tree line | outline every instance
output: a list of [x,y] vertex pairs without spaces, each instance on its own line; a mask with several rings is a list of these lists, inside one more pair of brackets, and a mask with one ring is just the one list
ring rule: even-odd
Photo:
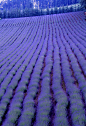
[[[39,9],[38,6],[35,8],[34,9],[34,5],[32,1],[30,0],[8,0],[6,4],[5,2],[3,5],[3,10],[0,10],[0,18],[12,18],[23,17],[38,16],[46,14],[46,15],[53,14],[62,13],[76,11],[80,10],[80,8],[74,10],[71,4],[75,4],[80,1],[74,0],[53,0],[53,2],[52,3],[48,3],[48,0],[39,0]],[[81,0],[80,2],[83,10],[84,7],[85,9],[86,7],[86,0]],[[71,5],[70,9],[69,7],[68,9],[68,5]],[[46,13],[44,10],[46,7]],[[58,6],[59,8],[59,9],[57,8]],[[49,9],[50,7],[51,9],[51,10]]]

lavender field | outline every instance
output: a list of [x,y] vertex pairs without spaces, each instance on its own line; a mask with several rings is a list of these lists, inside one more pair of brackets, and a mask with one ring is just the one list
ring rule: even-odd
[[86,24],[84,12],[80,11],[81,12],[73,12],[62,14],[55,14],[51,15],[19,18],[9,19],[4,19],[0,20],[0,126],[86,126]]

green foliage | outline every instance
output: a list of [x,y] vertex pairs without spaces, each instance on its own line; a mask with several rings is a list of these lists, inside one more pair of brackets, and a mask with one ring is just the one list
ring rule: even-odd
[[5,91],[6,90],[0,89],[0,99],[1,99]]
[[6,9],[4,9],[3,12],[3,18],[6,18]]
[[64,117],[59,117],[55,118],[54,122],[54,126],[68,126],[67,118],[63,116]]
[[22,84],[22,85],[18,87],[16,92],[24,92],[26,89],[26,85]]
[[27,17],[29,16],[29,9],[26,7],[24,11],[24,16]]
[[2,17],[2,12],[0,10],[0,21]]
[[47,15],[49,15],[49,8],[47,8]]
[[10,111],[8,115],[8,118],[9,122],[15,123],[15,122],[20,114],[21,112],[21,110],[17,108],[15,108],[15,109]]
[[[59,6],[57,9],[56,5],[54,9],[53,8],[49,9],[49,7],[45,10],[41,8],[42,9],[36,9],[38,8],[34,9],[32,8],[28,8],[28,6],[26,6],[23,8],[24,7],[20,8],[22,7],[18,8],[17,6],[13,7],[11,5],[10,9],[4,8],[3,11],[0,11],[0,18],[12,18],[27,17],[35,16],[46,15],[55,14],[59,13],[63,13],[75,11],[77,10],[77,11],[81,9],[81,8],[78,7],[78,9],[76,8],[75,10],[74,8],[71,4],[71,7],[70,7],[67,5],[63,6]],[[82,8],[86,8],[86,2],[83,0],[81,0],[81,6]]]
[[86,0],[82,0],[80,1],[81,5],[81,8],[86,9]]
[[28,107],[23,109],[25,110],[23,111],[21,116],[19,122],[18,126],[27,126],[31,125],[31,121],[34,116],[35,109],[34,111],[33,106],[30,107],[29,105]]

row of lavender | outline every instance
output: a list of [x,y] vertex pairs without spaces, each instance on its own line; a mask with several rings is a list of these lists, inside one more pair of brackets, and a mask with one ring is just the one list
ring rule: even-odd
[[[39,26],[34,26],[36,27],[31,26],[33,27],[29,29],[30,28],[25,28],[22,33],[23,34],[20,34],[19,38],[17,38],[16,42],[10,47],[10,51],[9,49],[6,50],[4,54],[2,54],[1,60],[0,64],[1,62],[1,71],[0,78],[1,84],[0,88],[1,92],[0,94],[1,104],[1,111],[0,110],[1,114],[0,113],[1,117],[1,122],[2,120],[2,118],[6,110],[2,108],[3,106],[7,106],[8,102],[9,103],[11,96],[12,98],[13,90],[17,85],[18,82],[21,77],[22,74],[25,69],[30,61],[32,57],[35,52],[36,49],[39,44],[39,41],[37,42],[39,35],[39,34],[41,30],[41,26],[39,29]],[[37,34],[38,29],[39,31]],[[27,33],[28,31],[28,35]],[[3,56],[3,60],[2,58]],[[10,90],[10,94],[9,92]],[[18,47],[15,47],[16,46]],[[26,79],[25,80],[26,82]],[[4,105],[3,104],[4,102]]]
[[[32,125],[37,126],[41,125],[42,126],[55,125],[55,126],[59,125],[64,126],[70,125],[78,126],[76,125],[84,126],[86,122],[86,118],[85,116],[86,112],[85,108],[86,102],[86,60],[86,31],[85,33],[86,27],[86,22],[84,21],[84,17],[83,12],[72,13],[55,15],[38,17],[32,18],[21,19],[21,21],[17,19],[12,19],[12,21],[16,20],[14,27],[10,27],[9,18],[6,22],[3,20],[2,24],[7,23],[3,27],[0,32],[3,32],[4,36],[0,36],[0,41],[2,42],[0,48],[1,48],[0,53],[1,54],[0,59],[0,124],[4,126],[14,125],[25,126]],[[52,120],[50,113],[52,109],[52,104],[54,104],[52,100],[52,95],[56,103],[53,108],[55,116]],[[17,20],[21,22],[21,25],[17,25],[19,27],[15,27],[17,22],[18,24]],[[51,87],[53,91],[53,95],[50,89]],[[37,102],[35,105],[35,98]],[[29,25],[29,19],[31,22]],[[23,20],[26,24],[23,24]],[[51,73],[53,74],[51,78]],[[62,84],[64,80],[64,85]],[[75,80],[77,83],[76,85]]]

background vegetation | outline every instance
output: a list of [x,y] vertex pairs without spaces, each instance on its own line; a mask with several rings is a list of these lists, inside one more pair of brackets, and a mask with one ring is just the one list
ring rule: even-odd
[[[41,0],[37,1],[31,0],[33,1],[29,0],[8,0],[4,2],[1,2],[0,5],[0,18],[13,18],[22,17],[37,16],[47,14],[45,15],[49,14],[62,13],[74,11],[78,11],[82,9],[86,8],[86,1],[84,0],[63,0],[65,1],[61,0],[52,0],[54,1],[50,0],[51,1],[45,0]],[[80,3],[81,4],[81,8],[78,4],[76,3]],[[73,5],[74,3],[74,7]]]

